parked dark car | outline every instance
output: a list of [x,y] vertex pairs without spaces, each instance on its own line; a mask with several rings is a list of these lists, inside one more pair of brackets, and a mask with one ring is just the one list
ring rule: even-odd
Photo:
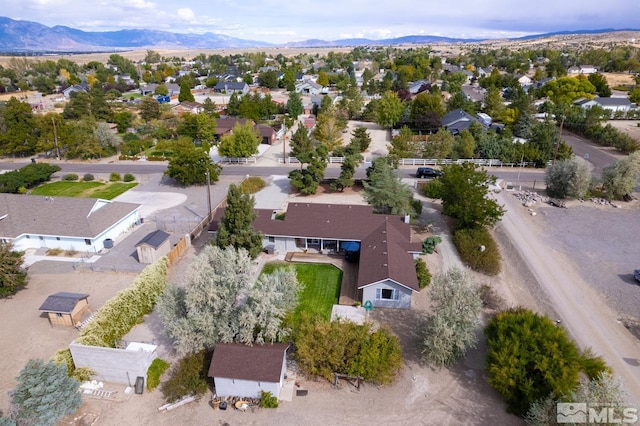
[[442,175],[442,171],[438,170],[428,167],[419,167],[417,170],[416,174],[417,178],[426,178],[424,177],[436,178]]
[[636,269],[635,271],[634,269],[634,276],[635,280],[639,282],[640,284],[640,269]]

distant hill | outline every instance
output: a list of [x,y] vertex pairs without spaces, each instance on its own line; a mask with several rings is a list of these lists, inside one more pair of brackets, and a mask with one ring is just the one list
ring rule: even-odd
[[[468,39],[421,35],[415,35],[379,40],[360,38],[344,39],[331,41],[314,39],[278,45],[259,41],[234,38],[226,35],[210,33],[200,34],[186,34],[144,29],[135,29],[101,32],[89,32],[63,26],[48,27],[35,22],[10,19],[6,17],[0,17],[0,52],[11,53],[83,52],[111,51],[150,48],[189,49],[236,49],[262,47],[341,47],[375,45],[421,44],[478,42],[484,39]],[[563,31],[522,37],[511,40],[530,40],[543,37],[574,34],[596,34],[621,31],[640,31],[628,29],[622,30],[605,29],[597,30]]]

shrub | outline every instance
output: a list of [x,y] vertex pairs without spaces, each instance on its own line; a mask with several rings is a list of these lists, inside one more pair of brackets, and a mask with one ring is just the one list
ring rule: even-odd
[[212,352],[202,351],[188,355],[183,358],[171,369],[169,379],[161,385],[161,390],[167,402],[173,402],[185,396],[192,395],[200,396],[206,392],[208,387],[207,377],[208,369],[212,356]]
[[419,187],[420,193],[426,197],[434,199],[440,198],[441,189],[442,185],[438,179],[434,179],[427,182],[420,184]]
[[453,241],[463,261],[473,270],[490,275],[497,275],[501,269],[501,258],[498,246],[494,239],[486,228],[483,227],[479,228],[465,228],[455,231],[453,237]]
[[54,173],[60,170],[59,166],[42,163],[30,164],[19,169],[0,174],[0,192],[5,193],[24,193],[27,189],[32,188],[43,182],[48,181]]
[[130,182],[135,181],[135,176],[132,174],[128,173],[124,175],[123,181],[126,182]]
[[266,183],[261,177],[253,176],[248,178],[241,182],[240,187],[241,191],[244,193],[252,194],[256,193],[262,189],[266,186]]
[[113,171],[110,175],[110,179],[108,179],[112,182],[117,182],[122,180],[120,173],[114,172]]
[[73,173],[69,173],[65,175],[64,175],[62,179],[66,181],[77,181],[79,178],[77,174]]
[[435,251],[437,244],[438,244],[442,241],[441,237],[437,236],[434,236],[436,235],[425,238],[422,243],[422,253],[427,254],[431,254]]
[[486,369],[489,374],[489,384],[503,396],[508,404],[508,411],[523,416],[533,403],[551,394],[555,396],[568,395],[579,384],[579,375],[581,371],[596,377],[606,370],[604,363],[595,360],[594,356],[581,354],[576,345],[567,335],[564,329],[547,317],[522,308],[500,312],[491,320],[485,330],[488,348],[486,363]]
[[83,175],[83,181],[91,181],[95,180],[95,179],[94,175],[93,175],[89,173]]
[[142,321],[143,317],[152,311],[158,298],[162,295],[166,287],[167,259],[163,258],[148,266],[138,275],[130,287],[120,291],[112,298],[108,300],[98,312],[92,321],[80,333],[76,343],[85,345],[107,347],[115,347],[116,342],[124,337],[134,326]]
[[307,374],[323,377],[332,381],[334,372],[362,377],[367,380],[382,384],[391,383],[402,365],[402,352],[398,338],[386,329],[381,328],[372,333],[370,324],[359,324],[337,321],[327,322],[319,318],[312,319],[304,318],[295,337],[296,349],[296,355],[299,365]]
[[265,408],[277,408],[278,406],[278,399],[270,392],[266,392],[262,390],[261,389],[260,398],[260,407]]
[[157,387],[160,383],[160,378],[165,371],[169,368],[170,364],[167,362],[159,358],[155,358],[149,367],[147,373],[147,381],[146,385],[147,389],[151,391]]
[[422,259],[418,258],[415,263],[416,272],[420,289],[427,287],[431,281],[431,274],[426,264]]
[[69,348],[64,349],[60,349],[55,353],[51,359],[53,363],[59,366],[62,365],[66,365],[68,375],[72,376],[75,370],[75,364]]

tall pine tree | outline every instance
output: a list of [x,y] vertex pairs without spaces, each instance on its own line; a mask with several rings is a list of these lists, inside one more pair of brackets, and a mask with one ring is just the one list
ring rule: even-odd
[[237,249],[242,248],[246,249],[252,258],[256,258],[262,249],[262,234],[253,229],[252,223],[256,216],[254,209],[255,203],[255,199],[249,194],[243,192],[239,186],[231,184],[228,191],[227,198],[227,206],[224,214],[219,223],[216,240],[216,244],[221,248],[232,246]]

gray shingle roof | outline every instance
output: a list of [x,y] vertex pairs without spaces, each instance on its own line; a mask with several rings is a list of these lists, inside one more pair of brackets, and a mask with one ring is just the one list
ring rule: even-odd
[[284,355],[289,345],[280,343],[265,345],[258,345],[248,346],[240,344],[227,344],[219,343],[215,347],[212,359],[208,373],[209,377],[231,378],[245,380],[271,382],[279,382],[282,369]]
[[141,240],[136,244],[136,247],[143,245],[148,245],[156,249],[160,247],[170,236],[169,234],[161,230],[157,230],[152,232],[147,235]]
[[66,236],[84,238],[95,238],[119,220],[141,207],[139,204],[127,203],[88,198],[60,197],[49,197],[1,193],[0,198],[0,237],[16,238],[24,234],[30,234],[48,236]]
[[59,292],[48,297],[38,310],[43,311],[57,313],[71,313],[78,301],[88,298],[89,294],[83,294],[63,292]]

